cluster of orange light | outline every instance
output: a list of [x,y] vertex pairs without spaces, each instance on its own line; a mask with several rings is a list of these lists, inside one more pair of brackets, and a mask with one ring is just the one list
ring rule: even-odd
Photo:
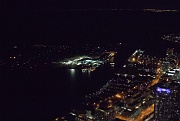
[[119,94],[116,94],[115,97],[117,98],[121,98],[123,97]]
[[130,121],[130,119],[124,116],[120,115],[119,115],[114,116],[118,119],[126,121]]

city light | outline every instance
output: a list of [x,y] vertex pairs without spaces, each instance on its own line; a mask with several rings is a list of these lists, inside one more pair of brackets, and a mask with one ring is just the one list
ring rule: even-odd
[[59,119],[60,118],[56,118],[55,121],[58,121]]

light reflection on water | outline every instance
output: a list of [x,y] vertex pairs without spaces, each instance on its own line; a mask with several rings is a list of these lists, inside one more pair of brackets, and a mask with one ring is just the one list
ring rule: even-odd
[[78,70],[74,69],[67,69],[68,72],[67,79],[71,81],[76,81],[78,77],[79,73]]
[[73,80],[78,81],[80,77],[81,79],[82,77],[85,78],[90,78],[91,74],[91,71],[89,70],[84,71],[76,69],[69,69],[67,70],[69,74],[69,77],[68,78],[73,81]]
[[77,70],[73,69],[70,69],[70,74],[72,78],[75,76],[75,71]]
[[91,71],[87,69],[88,70],[81,70],[83,76],[90,78],[91,74]]

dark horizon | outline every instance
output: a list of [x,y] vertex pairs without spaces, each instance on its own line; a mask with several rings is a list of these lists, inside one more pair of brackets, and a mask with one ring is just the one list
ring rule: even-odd
[[43,1],[41,0],[31,1],[17,0],[19,1],[14,1],[8,2],[10,1],[1,2],[3,3],[2,6],[3,10],[8,11],[23,11],[21,10],[28,11],[34,11],[38,10],[43,11],[54,11],[59,10],[78,9],[114,9],[112,8],[121,9],[145,9],[149,8],[160,9],[179,9],[179,1],[177,0],[135,0],[75,0],[77,1],[71,0],[60,0],[62,1],[56,0],[52,1],[48,0]]
[[33,12],[27,13],[17,13],[5,14],[3,18],[1,24],[2,34],[1,39],[4,44],[19,43],[35,43],[33,44],[40,43],[48,44],[79,43],[87,43],[85,42],[93,43],[119,42],[134,42],[132,43],[147,41],[154,41],[155,39],[159,39],[165,34],[175,34],[179,32],[179,25],[178,21],[180,20],[179,13],[152,13],[134,12],[124,11],[126,12],[119,11],[111,12],[113,11],[108,12],[104,11],[95,12],[91,11],[78,11],[74,12],[66,11],[65,12],[49,13],[31,13]]
[[[145,13],[141,10],[151,8],[154,9],[178,9],[178,1],[160,0],[157,1],[153,0],[139,1],[131,0],[104,0],[106,1],[98,0],[99,1],[91,0],[85,0],[87,1],[79,0],[80,1],[67,0],[57,1],[59,0],[51,1],[43,1],[39,0],[35,1],[24,1],[20,0],[11,2],[7,1],[1,3],[1,31],[2,29],[1,44],[5,46],[11,44],[27,43],[28,44],[34,43],[51,44],[58,44],[95,43],[109,43],[110,41],[115,42],[129,42],[135,44],[138,42],[150,41],[154,41],[154,39],[159,39],[161,35],[166,34],[179,32],[179,12],[171,13]],[[110,9],[124,9],[128,11],[113,11]],[[140,10],[141,11],[129,11],[126,9]]]

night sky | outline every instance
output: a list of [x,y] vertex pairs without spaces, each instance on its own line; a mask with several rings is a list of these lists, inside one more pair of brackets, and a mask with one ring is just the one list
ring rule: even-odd
[[74,43],[83,43],[94,42],[92,43],[115,41],[132,41],[136,40],[145,41],[146,38],[154,38],[150,34],[154,33],[155,36],[159,32],[159,28],[163,30],[162,34],[177,31],[179,25],[177,17],[170,17],[173,15],[161,16],[148,16],[141,13],[131,12],[127,11],[125,12],[113,11],[110,10],[114,9],[128,9],[141,10],[145,8],[170,9],[177,9],[179,4],[175,1],[165,0],[139,0],[141,1],[133,0],[83,0],[52,0],[54,1],[46,0],[29,1],[25,0],[18,0],[14,1],[6,1],[2,2],[1,6],[1,41],[3,46],[13,44],[23,44],[40,43],[51,44]]

